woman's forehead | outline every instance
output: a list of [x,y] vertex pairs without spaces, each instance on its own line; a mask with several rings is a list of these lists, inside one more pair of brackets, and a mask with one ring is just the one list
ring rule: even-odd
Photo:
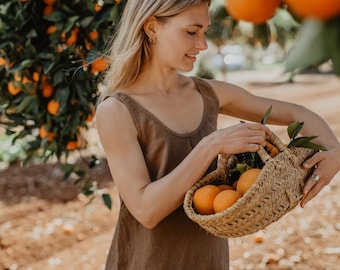
[[169,22],[171,22],[175,24],[179,24],[182,26],[196,26],[202,28],[207,28],[210,24],[209,8],[208,4],[205,2],[193,6],[180,13],[173,17],[169,18]]

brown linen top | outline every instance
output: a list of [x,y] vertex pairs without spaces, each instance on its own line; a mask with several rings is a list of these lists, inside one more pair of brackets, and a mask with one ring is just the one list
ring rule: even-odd
[[[187,217],[182,207],[180,207],[164,219],[154,229],[147,229],[133,217],[122,202],[113,240],[107,257],[106,270],[224,270],[229,269],[229,258],[228,241],[208,233]],[[197,89],[201,94],[204,104],[204,113],[199,127],[192,132],[185,134],[178,134],[167,127],[154,115],[126,94],[117,92],[112,95],[123,103],[128,108],[138,132],[138,139],[142,149],[150,176],[151,181],[155,181],[173,170],[189,153],[198,142],[217,128],[217,118],[219,110],[219,105],[217,97],[209,85],[201,79],[193,77]],[[216,168],[216,161],[214,161],[207,172]]]

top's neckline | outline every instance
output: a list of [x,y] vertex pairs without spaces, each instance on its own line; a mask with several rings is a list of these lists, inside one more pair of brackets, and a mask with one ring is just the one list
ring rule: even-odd
[[169,127],[155,115],[150,111],[133,98],[127,94],[123,92],[116,92],[117,95],[120,95],[125,97],[144,110],[151,117],[157,122],[166,130],[170,133],[179,137],[188,137],[197,134],[202,128],[205,122],[206,118],[207,103],[204,91],[202,91],[198,84],[197,80],[193,77],[191,77],[195,83],[196,89],[200,94],[203,101],[203,114],[200,123],[194,130],[184,133],[180,133],[176,131],[175,131]]

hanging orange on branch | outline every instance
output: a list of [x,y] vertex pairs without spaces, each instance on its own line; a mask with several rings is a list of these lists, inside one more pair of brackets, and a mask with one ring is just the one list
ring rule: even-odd
[[226,8],[228,12],[234,19],[239,20],[250,22],[257,25],[262,24],[274,16],[278,7],[280,6],[281,2],[280,0],[226,0]]
[[340,14],[340,0],[312,0],[314,1],[306,0],[283,0],[287,5],[289,10],[293,13],[302,18],[315,18],[324,21],[332,18]]

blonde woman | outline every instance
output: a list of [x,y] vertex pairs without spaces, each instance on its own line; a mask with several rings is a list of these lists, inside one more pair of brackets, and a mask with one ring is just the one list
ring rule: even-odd
[[[114,236],[107,260],[106,269],[140,270],[181,269],[220,270],[229,269],[228,241],[207,233],[185,215],[182,205],[185,192],[204,175],[215,168],[217,155],[221,153],[232,154],[258,150],[259,145],[263,145],[269,132],[268,128],[258,123],[269,106],[274,106],[268,123],[286,125],[296,121],[304,120],[303,134],[308,135],[319,135],[317,142],[327,147],[328,151],[318,153],[304,164],[306,168],[318,165],[314,172],[317,177],[309,179],[304,191],[303,206],[326,186],[340,169],[340,144],[330,129],[320,117],[302,106],[255,96],[236,86],[223,82],[183,76],[179,71],[192,71],[198,54],[207,48],[205,33],[210,26],[209,9],[210,0],[157,1],[143,0],[128,0],[118,31],[113,38],[110,57],[111,65],[105,77],[105,86],[97,110],[97,126],[101,142],[105,151],[111,173],[121,199],[121,206]],[[219,113],[247,120],[247,123],[216,130],[217,117]]]

